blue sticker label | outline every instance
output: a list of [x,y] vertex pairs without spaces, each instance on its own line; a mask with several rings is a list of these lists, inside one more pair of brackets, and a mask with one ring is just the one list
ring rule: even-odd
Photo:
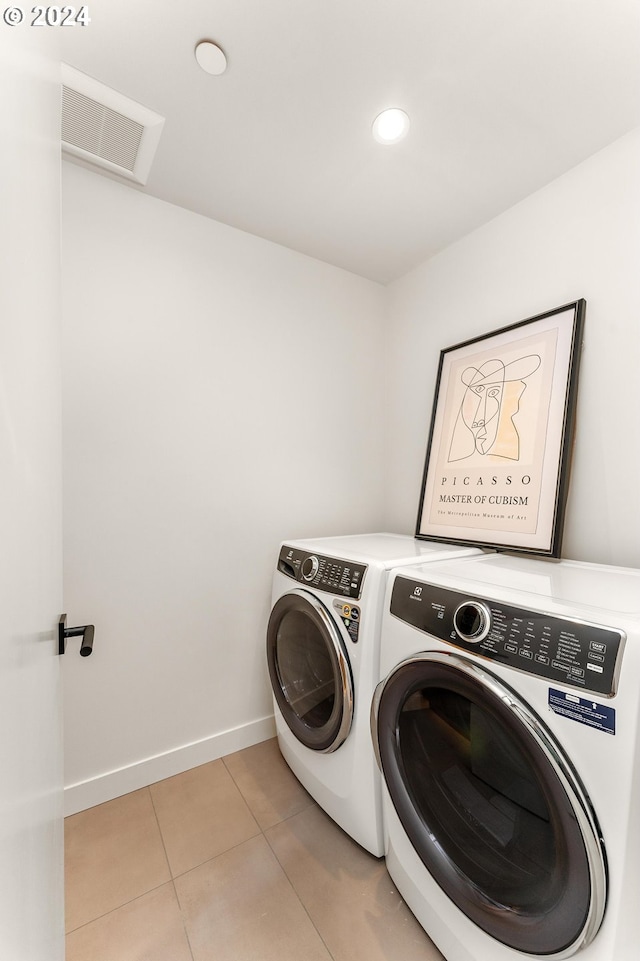
[[615,735],[615,709],[573,694],[550,688],[548,699],[549,706],[553,712],[607,733]]

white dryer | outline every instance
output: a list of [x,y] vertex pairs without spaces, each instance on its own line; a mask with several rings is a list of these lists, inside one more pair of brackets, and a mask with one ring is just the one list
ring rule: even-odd
[[273,694],[275,720],[280,750],[292,770],[313,798],[353,839],[377,857],[383,854],[380,776],[372,748],[369,727],[369,716],[372,693],[379,679],[379,643],[382,609],[388,572],[392,567],[419,564],[435,559],[480,553],[469,548],[427,543],[408,536],[381,533],[285,542],[281,547],[273,580],[272,607],[267,630],[267,659]]
[[637,961],[640,941],[640,571],[495,554],[391,572],[381,638],[381,680],[372,702],[371,726],[382,774],[387,867],[401,894],[448,961],[515,961],[570,958],[578,952],[580,961]]

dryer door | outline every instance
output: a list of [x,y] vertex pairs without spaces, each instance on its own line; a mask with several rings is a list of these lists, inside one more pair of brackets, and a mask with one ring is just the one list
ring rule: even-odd
[[267,628],[267,657],[272,687],[276,701],[286,723],[300,742],[310,749],[327,753],[337,750],[347,737],[353,718],[353,683],[346,650],[335,622],[328,611],[315,595],[303,590],[295,589],[281,597],[273,607]]
[[597,821],[571,764],[544,724],[511,688],[473,661],[455,654],[428,651],[400,664],[376,690],[372,717],[381,766],[389,793],[406,834],[430,874],[463,913],[497,941],[525,954],[567,958],[594,938],[602,920],[606,898],[606,861]]

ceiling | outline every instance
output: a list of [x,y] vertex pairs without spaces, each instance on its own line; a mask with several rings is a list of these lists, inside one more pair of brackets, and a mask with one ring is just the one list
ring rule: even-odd
[[[640,123],[640,2],[634,0],[183,0],[89,0],[90,25],[61,30],[64,61],[164,116],[166,121],[147,185],[135,189],[383,283],[389,282],[543,186]],[[371,123],[382,108],[399,105],[411,115],[408,138],[393,146],[381,146],[371,137]],[[195,63],[194,45],[204,38],[217,42],[229,58],[224,76],[209,76]]]

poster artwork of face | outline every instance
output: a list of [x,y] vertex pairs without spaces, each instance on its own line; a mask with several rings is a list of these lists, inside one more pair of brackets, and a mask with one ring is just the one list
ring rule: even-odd
[[505,364],[498,358],[484,362],[480,367],[466,367],[460,378],[466,387],[455,424],[448,456],[448,462],[460,461],[476,454],[484,456],[489,454],[518,461],[520,452],[520,439],[514,419],[520,407],[520,400],[526,388],[525,379],[538,369],[542,359],[534,353]]

